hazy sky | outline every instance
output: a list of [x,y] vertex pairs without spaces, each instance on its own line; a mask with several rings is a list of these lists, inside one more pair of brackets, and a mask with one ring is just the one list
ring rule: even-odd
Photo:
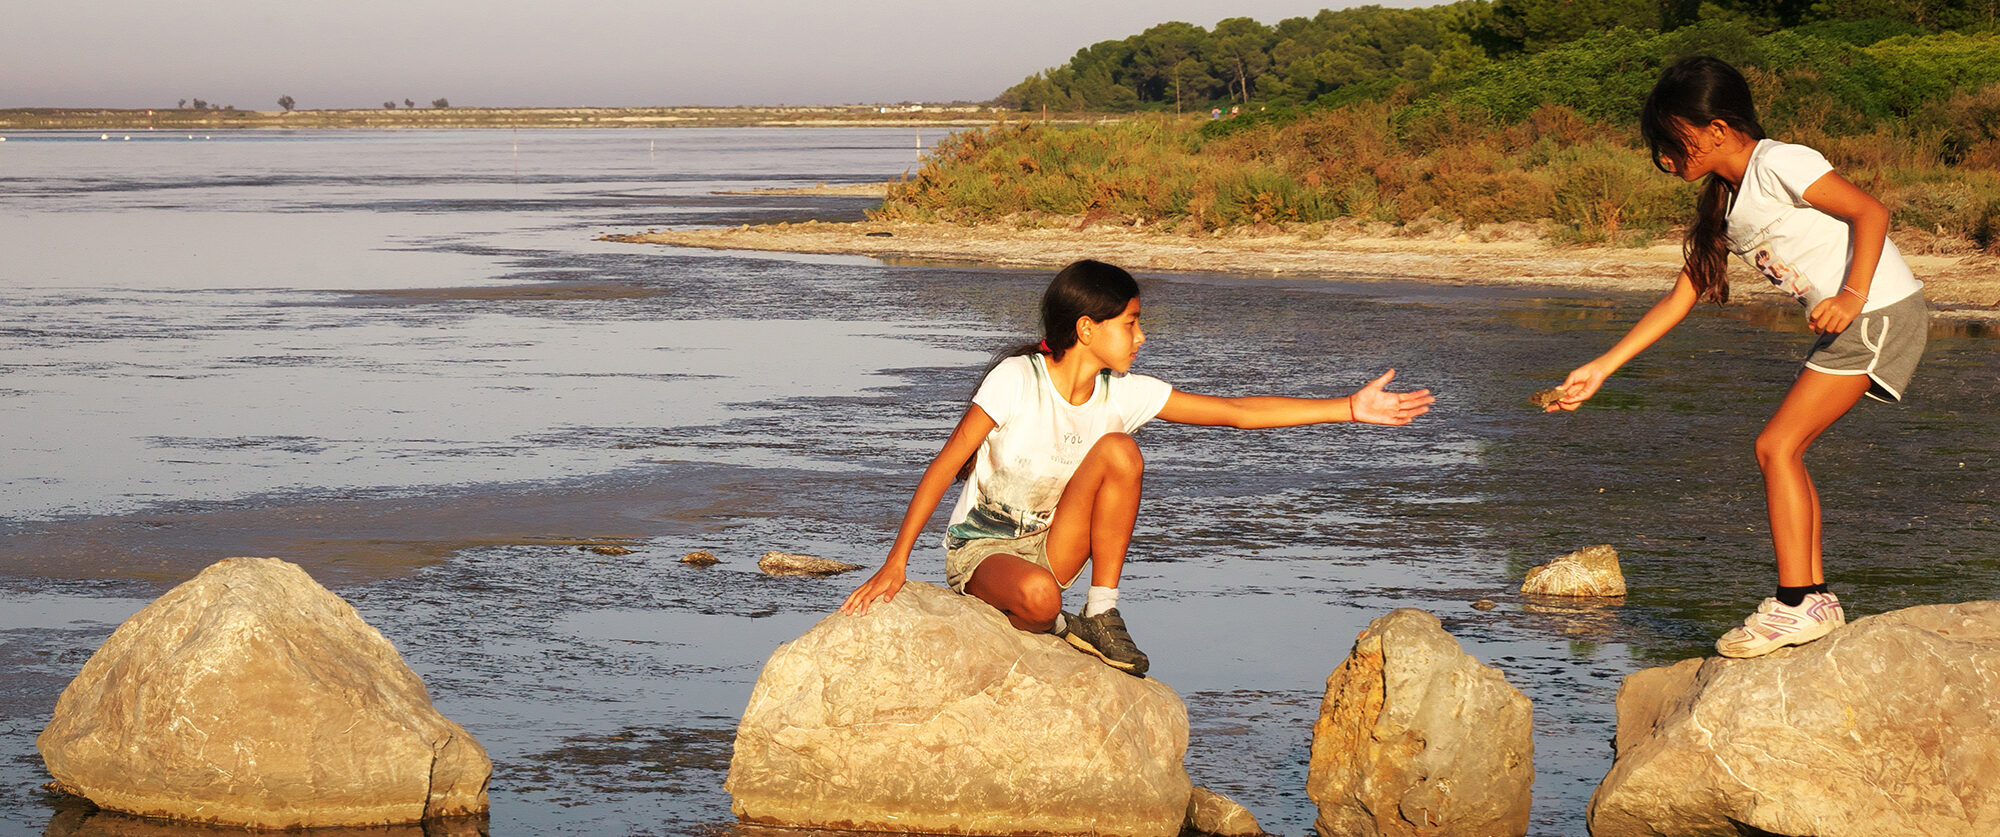
[[[441,96],[460,106],[829,104],[989,99],[1032,73],[1062,64],[1080,47],[1137,33],[1156,23],[1179,19],[1208,28],[1225,17],[1248,16],[1266,24],[1360,3],[1322,0],[1028,0],[975,2],[890,0],[286,0],[0,0],[0,107],[172,107],[184,97],[247,109],[275,109],[279,95],[292,95],[301,108],[378,107],[386,99],[429,102]],[[1430,5],[1422,0],[1388,0],[1391,6]]]

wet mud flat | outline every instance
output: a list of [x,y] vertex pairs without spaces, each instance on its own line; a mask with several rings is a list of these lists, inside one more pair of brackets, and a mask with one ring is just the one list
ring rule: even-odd
[[[1430,333],[1434,355],[1398,364],[1400,379],[1440,390],[1440,420],[1405,432],[1345,427],[1242,433],[1156,424],[1141,432],[1152,469],[1124,609],[1163,679],[1188,700],[1193,730],[1188,766],[1196,781],[1242,801],[1276,834],[1309,834],[1313,811],[1303,792],[1310,731],[1325,680],[1365,622],[1395,607],[1422,607],[1537,702],[1537,834],[1581,834],[1582,806],[1610,763],[1611,701],[1622,675],[1697,653],[1765,587],[1760,493],[1747,449],[1795,334],[1755,316],[1706,315],[1577,416],[1542,416],[1525,403],[1562,365],[1533,357],[1566,342],[1578,353],[1611,337],[1617,309],[1584,299],[1499,300],[1478,311],[1414,285],[1396,296],[1172,277],[1148,289],[1154,333],[1188,348],[1154,357],[1165,377],[1195,391],[1242,391],[1237,369],[1278,357],[1335,355],[1339,374],[1387,363],[1400,341],[1361,332]],[[33,787],[44,779],[31,745],[58,691],[118,620],[215,558],[238,553],[288,556],[351,601],[405,653],[446,715],[470,727],[495,756],[494,831],[716,833],[734,830],[721,786],[735,723],[765,655],[832,610],[860,576],[777,580],[755,572],[755,557],[772,548],[877,564],[927,439],[890,444],[835,430],[894,414],[940,438],[960,404],[936,394],[976,370],[977,351],[961,366],[905,372],[864,394],[745,401],[716,423],[630,432],[575,426],[532,443],[635,451],[641,461],[605,474],[447,489],[307,492],[185,504],[126,514],[9,523],[1,576],[8,613],[0,653],[18,673],[2,701],[13,826],[42,829],[64,809]],[[2000,586],[2000,568],[1978,544],[1993,534],[1993,394],[1953,390],[1893,408],[1865,405],[1824,441],[1813,466],[1829,512],[1830,570],[1859,615]],[[1553,607],[1511,595],[1527,567],[1593,541],[1617,545],[1635,592],[1623,603]],[[1942,334],[1927,365],[1941,376],[1976,380],[1995,363],[1986,339]],[[1303,339],[1284,323],[1325,305],[1353,324],[1353,341]],[[1457,369],[1469,355],[1499,353],[1508,372]],[[702,569],[678,561],[695,548],[714,551],[725,563]],[[612,537],[635,551],[610,557],[583,548]],[[1950,583],[1921,568],[1940,561],[1955,569]],[[721,451],[754,463],[702,461]],[[919,556],[916,577],[942,576]]]

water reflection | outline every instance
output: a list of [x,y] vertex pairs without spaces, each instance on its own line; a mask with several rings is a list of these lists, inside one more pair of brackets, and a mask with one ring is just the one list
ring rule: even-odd
[[62,795],[48,803],[57,810],[43,830],[43,837],[254,837],[260,835],[302,834],[314,837],[489,837],[489,822],[486,816],[442,818],[417,823],[364,827],[329,827],[300,830],[270,830],[194,823],[158,818],[135,816],[101,809],[80,798]]

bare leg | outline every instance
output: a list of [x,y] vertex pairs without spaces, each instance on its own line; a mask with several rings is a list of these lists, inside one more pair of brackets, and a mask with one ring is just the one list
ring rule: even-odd
[[965,591],[1000,610],[1018,630],[1041,633],[1050,631],[1060,607],[1061,589],[1047,569],[1018,556],[1001,554],[990,556],[981,562],[965,585]]
[[1116,588],[1136,518],[1144,462],[1135,441],[1128,434],[1110,434],[1100,439],[1087,454],[1068,483],[1054,513],[1045,549],[1054,572],[1014,555],[993,555],[982,561],[966,584],[965,591],[1001,610],[1018,630],[1049,632],[1061,605],[1061,580],[1075,580],[1086,561],[1092,565],[1092,585]]
[[1765,483],[1768,511],[1781,586],[1796,587],[1824,583],[1821,555],[1821,514],[1817,494],[1802,460],[1806,450],[1830,425],[1854,406],[1871,385],[1866,375],[1834,375],[1804,369],[1756,441],[1755,450]]
[[1087,561],[1091,567],[1091,585],[1117,588],[1134,527],[1142,485],[1144,462],[1135,440],[1125,433],[1104,435],[1091,449],[1072,476],[1055,510],[1047,543],[1047,555],[1057,579],[1074,579]]

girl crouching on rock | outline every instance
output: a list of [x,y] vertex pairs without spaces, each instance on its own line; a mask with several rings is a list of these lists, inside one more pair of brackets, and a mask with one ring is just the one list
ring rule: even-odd
[[[1183,392],[1154,377],[1128,373],[1145,336],[1140,324],[1139,286],[1125,270],[1086,259],[1057,273],[1041,299],[1042,340],[1006,351],[984,376],[964,415],[917,485],[886,563],[844,601],[841,612],[863,616],[876,601],[889,601],[905,583],[908,559],[918,536],[955,478],[966,480],[946,532],[946,578],[951,588],[994,605],[1020,630],[1052,633],[1120,670],[1143,677],[1149,662],[1134,644],[1117,609],[1119,581],[1138,511],[1145,462],[1131,434],[1155,417],[1176,423],[1261,428],[1350,421],[1400,426],[1427,412],[1434,400],[1427,390],[1394,394],[1383,389],[1395,376],[1392,369],[1350,395],[1341,398],[1215,397]],[[1090,587],[1080,616],[1061,612],[1061,595],[1090,565]]]

